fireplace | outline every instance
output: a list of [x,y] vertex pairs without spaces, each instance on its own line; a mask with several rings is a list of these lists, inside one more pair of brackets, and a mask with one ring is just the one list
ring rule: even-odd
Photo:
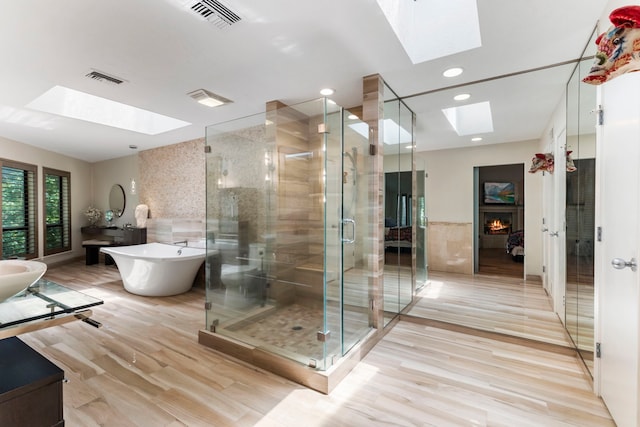
[[511,232],[512,220],[512,212],[484,212],[484,235],[507,235]]

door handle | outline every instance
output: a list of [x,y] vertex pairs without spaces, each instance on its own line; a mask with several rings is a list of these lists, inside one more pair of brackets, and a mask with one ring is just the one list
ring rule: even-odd
[[353,238],[349,239],[342,237],[342,242],[351,244],[355,242],[356,238],[356,223],[354,219],[346,218],[342,220],[343,226],[344,228],[344,224],[348,224],[347,223],[352,225],[352,237]]
[[619,258],[614,258],[611,262],[612,266],[617,269],[623,269],[627,267],[631,268],[632,271],[637,271],[637,262],[635,258],[631,258],[631,260],[627,262],[623,259]]
[[552,237],[558,237],[559,233],[558,231],[554,232],[551,232],[550,235]]

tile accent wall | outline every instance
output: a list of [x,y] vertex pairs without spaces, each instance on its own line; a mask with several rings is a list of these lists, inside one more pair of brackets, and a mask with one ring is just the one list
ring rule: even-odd
[[139,152],[140,191],[140,202],[148,205],[150,210],[150,218],[195,218],[205,220],[205,165],[204,138]]
[[473,247],[472,243],[473,231],[472,223],[436,222],[428,222],[428,239],[429,269],[431,270],[465,274],[473,274]]
[[140,189],[139,202],[149,206],[149,213],[147,241],[172,242],[186,240],[199,240],[205,236],[205,198],[206,200],[204,138],[202,138],[173,145],[142,151],[138,154]]
[[200,245],[204,247],[204,221],[197,219],[169,218],[153,218],[148,220],[147,225],[147,242],[156,242],[171,243],[187,241],[189,246],[195,247]]

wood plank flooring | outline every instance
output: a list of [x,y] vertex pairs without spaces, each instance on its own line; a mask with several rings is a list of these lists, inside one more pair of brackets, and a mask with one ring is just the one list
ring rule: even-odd
[[550,301],[541,283],[513,277],[453,275],[430,271],[428,283],[418,294],[418,298],[408,314],[416,317],[427,318],[449,323],[567,347],[573,346],[557,315],[553,311]]
[[197,343],[197,332],[204,324],[204,290],[196,289],[176,297],[155,298],[135,296],[124,291],[115,266],[89,266],[77,262],[63,267],[52,267],[46,274],[47,278],[103,299],[105,304],[94,309],[94,318],[105,325],[99,329],[77,322],[23,335],[22,339],[62,368],[70,382],[64,384],[64,415],[68,426],[436,426],[614,426],[604,405],[592,392],[590,383],[575,357],[534,348],[407,322],[399,322],[330,395],[324,395],[230,358]]
[[478,269],[479,274],[519,277],[524,277],[524,263],[520,262],[515,262],[510,254],[506,253],[505,249],[499,248],[479,248]]

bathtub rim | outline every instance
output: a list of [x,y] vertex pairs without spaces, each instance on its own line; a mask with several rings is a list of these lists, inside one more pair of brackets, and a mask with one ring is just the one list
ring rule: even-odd
[[[158,242],[152,242],[143,244],[135,245],[109,246],[100,248],[100,252],[113,256],[122,256],[128,258],[144,259],[149,261],[160,262],[177,262],[181,260],[204,259],[207,253],[205,249]],[[163,254],[143,253],[144,248],[156,248],[158,247],[168,247],[175,248],[175,254]],[[178,254],[177,252],[180,250],[191,252],[195,251],[197,253],[190,253]]]

